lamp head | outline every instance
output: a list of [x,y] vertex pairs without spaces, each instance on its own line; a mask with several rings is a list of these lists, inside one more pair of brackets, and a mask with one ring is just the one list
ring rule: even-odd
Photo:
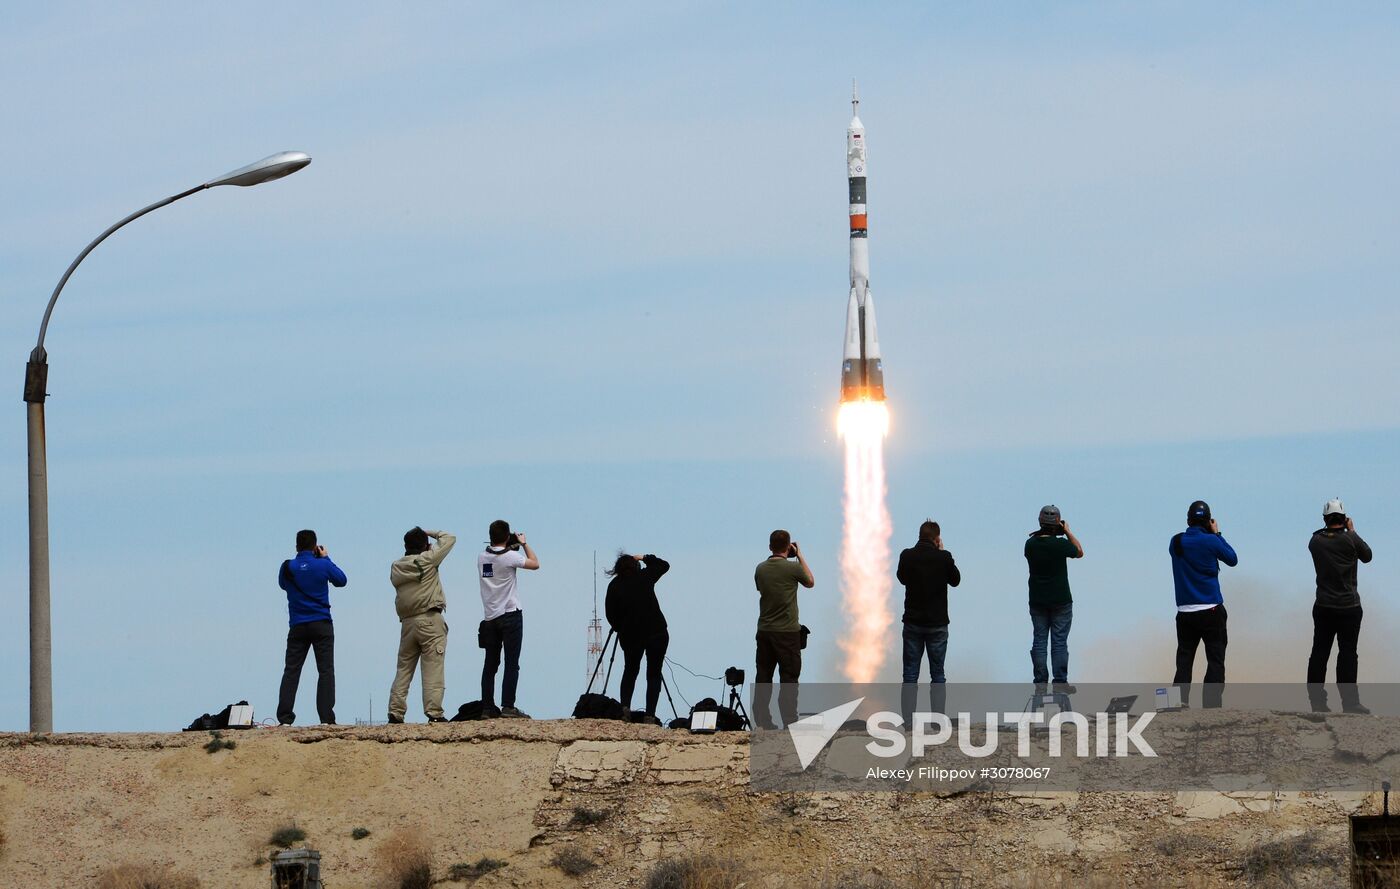
[[307,153],[296,151],[287,151],[271,155],[252,164],[239,168],[206,183],[205,187],[210,188],[223,185],[251,186],[285,177],[310,164],[311,158]]

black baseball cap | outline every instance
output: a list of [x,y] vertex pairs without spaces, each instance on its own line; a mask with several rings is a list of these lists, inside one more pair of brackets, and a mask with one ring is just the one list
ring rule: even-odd
[[1187,516],[1188,524],[1200,523],[1201,524],[1208,524],[1211,520],[1211,510],[1209,504],[1202,500],[1196,500],[1189,506]]

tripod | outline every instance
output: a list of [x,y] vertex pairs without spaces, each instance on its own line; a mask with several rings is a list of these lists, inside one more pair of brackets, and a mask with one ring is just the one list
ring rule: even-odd
[[[610,627],[600,654],[599,660],[589,681],[585,694],[591,693],[593,685],[602,666],[603,659],[601,655],[607,653],[609,646],[613,647],[608,659],[608,666],[599,694],[605,694],[609,683],[611,673],[617,652],[620,647],[620,638],[616,634],[614,629]],[[673,714],[673,718],[680,719],[663,673],[661,677],[661,685]]]
[[748,714],[745,708],[737,685],[731,685],[729,688],[728,706],[738,714],[741,720],[742,730],[752,730],[752,725]]

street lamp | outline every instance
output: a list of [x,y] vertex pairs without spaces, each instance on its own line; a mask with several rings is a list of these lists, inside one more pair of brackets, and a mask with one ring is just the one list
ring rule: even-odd
[[48,733],[53,731],[48,510],[44,408],[48,367],[44,341],[54,307],[61,291],[77,267],[102,241],[127,224],[155,210],[200,191],[222,185],[252,186],[284,177],[310,164],[310,156],[302,152],[280,152],[150,205],[127,216],[107,229],[87,246],[71,263],[56,286],[48,302],[39,331],[38,340],[27,363],[23,397],[27,405],[30,595],[30,731]]

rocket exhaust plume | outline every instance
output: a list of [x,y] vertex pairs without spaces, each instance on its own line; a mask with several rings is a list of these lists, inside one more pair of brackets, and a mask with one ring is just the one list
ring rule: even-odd
[[843,607],[847,617],[847,634],[839,641],[845,654],[844,673],[854,683],[872,682],[881,668],[889,645],[891,580],[889,575],[891,523],[887,509],[883,446],[889,423],[873,299],[870,293],[866,188],[866,151],[864,127],[857,114],[859,101],[853,86],[853,114],[847,133],[850,246],[850,287],[843,354],[838,429],[845,446],[844,527],[840,558]]
[[884,402],[862,401],[841,404],[837,427],[845,445],[844,526],[840,557],[843,609],[847,618],[847,632],[839,642],[845,655],[843,670],[850,682],[873,683],[884,661],[890,641],[889,632],[893,620],[890,608],[890,550],[891,522],[886,505],[886,483],[882,448],[889,424],[888,408]]

